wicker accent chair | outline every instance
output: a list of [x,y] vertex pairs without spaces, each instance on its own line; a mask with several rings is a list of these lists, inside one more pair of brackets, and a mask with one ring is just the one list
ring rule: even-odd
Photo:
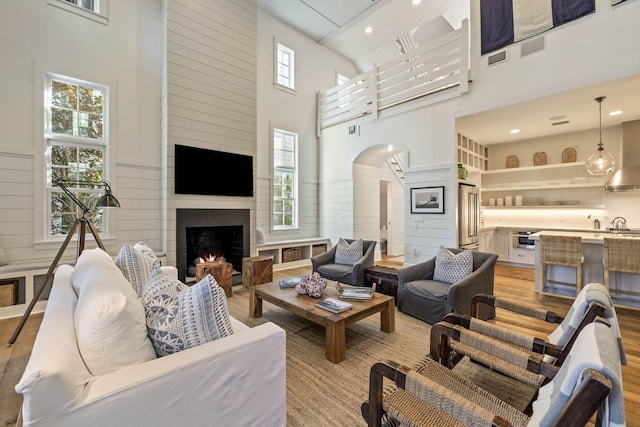
[[[403,268],[398,270],[398,281],[397,302],[398,310],[431,324],[438,322],[447,314],[454,312],[466,314],[470,314],[470,308],[471,298],[478,293],[493,294],[495,266],[498,257],[496,254],[473,251],[473,272],[456,283],[451,285],[433,280],[436,261],[435,257],[422,263]],[[479,317],[485,320],[494,317],[495,311],[490,307],[482,307]],[[462,251],[458,249],[448,249],[456,255]]]
[[[606,288],[602,284],[591,283],[584,286],[568,311],[566,317],[554,312],[537,308],[511,299],[482,294],[475,295],[471,302],[471,316],[455,314],[446,315],[443,320],[469,329],[522,348],[526,350],[546,355],[545,360],[558,366],[562,365],[579,333],[586,324],[590,323],[597,317],[603,317],[614,325],[614,332],[618,332],[615,308]],[[510,311],[521,315],[528,319],[535,319],[558,325],[554,331],[543,338],[521,333],[516,330],[491,324],[476,318],[482,305]],[[623,351],[620,340],[620,350]]]
[[[336,245],[328,251],[311,258],[312,268],[312,272],[317,272],[324,278],[355,286],[365,286],[364,269],[374,266],[374,258],[376,241],[363,240],[363,256],[353,266],[344,264],[335,264]],[[355,239],[343,239],[349,244],[353,243]]]
[[[549,369],[552,374],[550,383],[540,388],[538,395],[534,398],[531,411],[523,411],[516,408],[429,357],[425,358],[411,368],[386,360],[378,361],[370,370],[369,399],[361,405],[362,414],[369,426],[427,426],[523,426],[527,425],[578,426],[585,425],[597,411],[596,427],[610,422],[616,425],[624,425],[624,408],[619,359],[611,355],[610,348],[615,346],[615,336],[606,323],[592,322],[583,329],[576,341],[575,353],[561,368],[546,366],[541,360],[539,366]],[[390,379],[393,384],[384,384],[384,378]]]

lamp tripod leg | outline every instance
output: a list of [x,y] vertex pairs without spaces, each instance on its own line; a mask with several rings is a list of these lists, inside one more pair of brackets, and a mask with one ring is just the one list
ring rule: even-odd
[[9,345],[13,345],[25,324],[30,314],[45,288],[47,287],[52,280],[56,268],[68,245],[71,239],[76,232],[83,219],[76,219],[71,229],[58,252],[48,271],[44,282],[34,296],[8,343]]

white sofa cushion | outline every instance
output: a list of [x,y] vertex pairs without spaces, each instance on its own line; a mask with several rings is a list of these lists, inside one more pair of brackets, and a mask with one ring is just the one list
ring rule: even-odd
[[125,278],[129,281],[137,296],[141,297],[145,285],[152,272],[160,267],[160,263],[152,249],[142,242],[138,242],[133,247],[126,243],[122,247],[115,260],[116,264],[120,269]]
[[93,250],[85,250],[79,257],[71,277],[74,287],[80,291],[74,317],[79,351],[86,365],[92,375],[103,375],[127,366],[141,363],[156,358],[155,352],[147,334],[144,309],[130,285],[108,254],[97,247]]
[[229,316],[225,293],[212,276],[208,275],[198,283],[190,287],[185,285],[179,286],[175,281],[160,273],[155,273],[145,287],[142,299],[145,306],[148,333],[158,356],[164,356],[203,344],[232,334],[233,330]]

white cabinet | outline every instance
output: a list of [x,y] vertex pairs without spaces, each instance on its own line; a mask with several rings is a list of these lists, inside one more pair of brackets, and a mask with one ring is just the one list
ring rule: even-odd
[[330,240],[325,238],[317,238],[315,239],[305,239],[276,242],[267,242],[257,245],[258,255],[263,256],[269,256],[273,257],[273,270],[275,271],[290,268],[305,266],[310,264],[311,257],[327,251],[330,247]]
[[484,230],[479,233],[479,246],[480,244],[479,250],[482,252],[495,253],[493,238],[495,232],[492,228],[491,230]]
[[510,230],[506,229],[497,229],[493,236],[493,247],[494,251],[498,256],[498,261],[509,262],[509,256],[510,252],[509,250],[511,239],[510,234],[511,236]]
[[531,265],[535,265],[535,252],[533,249],[515,248],[511,248],[510,258],[510,262],[514,263]]

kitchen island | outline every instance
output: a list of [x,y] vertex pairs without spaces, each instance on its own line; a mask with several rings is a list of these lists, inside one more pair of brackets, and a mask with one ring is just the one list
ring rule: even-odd
[[[637,241],[640,245],[640,233],[634,232],[623,232],[599,230],[592,231],[541,231],[530,236],[535,243],[535,290],[541,295],[551,295],[572,298],[576,296],[575,287],[559,284],[548,284],[542,277],[542,266],[540,262],[540,250],[539,240],[542,235],[553,236],[581,237],[583,263],[582,272],[582,285],[592,282],[604,283],[604,239],[621,239],[627,241]],[[612,299],[616,305],[632,308],[640,309],[640,265],[635,273],[609,272],[609,286]],[[574,268],[548,265],[547,278],[557,282],[575,282],[576,274]]]

